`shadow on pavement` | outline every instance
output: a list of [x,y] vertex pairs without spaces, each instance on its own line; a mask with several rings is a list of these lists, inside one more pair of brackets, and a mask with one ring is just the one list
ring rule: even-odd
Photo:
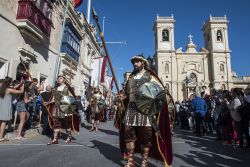
[[[227,166],[234,167],[239,167],[237,166],[245,167],[249,166],[249,164],[243,162],[249,162],[250,149],[237,149],[230,145],[231,146],[225,146],[223,145],[219,142],[214,141],[205,136],[200,138],[195,136],[195,135],[187,131],[181,131],[179,129],[175,130],[175,137],[180,139],[184,139],[186,143],[194,149],[189,150],[188,153],[179,152],[181,153],[179,154],[175,153],[174,156],[175,160],[177,158],[182,160],[186,162],[187,166],[198,167],[223,167]],[[200,150],[195,150],[198,149]]]
[[91,140],[93,141],[89,141],[91,142],[95,145],[90,147],[93,148],[95,148],[99,150],[102,155],[107,159],[112,161],[114,163],[119,165],[120,166],[124,166],[124,164],[120,161],[122,160],[120,154],[121,156],[120,150],[117,148],[113,146],[96,140]]
[[119,134],[119,133],[111,130],[103,129],[99,129],[99,131],[100,131],[107,134],[108,135],[113,135],[118,136]]
[[[121,154],[120,149],[116,147],[106,143],[101,142],[97,140],[92,140],[91,142],[95,145],[90,147],[93,148],[95,148],[99,150],[102,155],[107,159],[112,161],[114,163],[118,164],[120,166],[124,166],[126,162],[122,163],[123,162]],[[141,162],[141,155],[136,154],[135,158],[135,162],[136,162],[138,167],[141,165],[139,165]],[[148,165],[148,167],[158,167],[153,164],[149,162]]]
[[[99,128],[98,131],[102,132],[108,135],[113,135],[118,136],[119,134],[119,133],[112,130],[110,130]],[[88,130],[92,129],[91,128],[91,126],[85,125],[83,127]]]

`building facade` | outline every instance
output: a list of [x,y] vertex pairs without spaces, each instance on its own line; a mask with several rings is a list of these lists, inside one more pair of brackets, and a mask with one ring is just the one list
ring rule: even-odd
[[209,94],[212,88],[219,89],[229,90],[234,87],[240,87],[245,88],[250,82],[249,78],[239,79],[231,69],[231,51],[229,46],[228,33],[228,21],[226,17],[210,17],[204,24],[202,29],[204,36],[205,47],[197,51],[197,48],[192,39],[192,35],[189,35],[189,41],[184,52],[182,48],[175,49],[175,39],[174,32],[175,21],[173,16],[169,17],[163,17],[157,16],[153,29],[155,34],[155,68],[158,75],[162,80],[166,87],[170,92],[175,100],[181,100],[186,99],[193,93],[197,91],[204,91]]
[[66,22],[61,47],[59,47],[60,43],[63,19],[66,6],[66,1],[62,0],[0,0],[0,39],[1,43],[0,48],[0,78],[3,78],[8,75],[14,79],[21,79],[23,71],[29,71],[33,78],[36,78],[40,81],[45,80],[46,84],[54,85],[53,81],[57,65],[58,56],[62,57],[58,72],[66,75],[69,81],[74,88],[77,95],[83,95],[88,89],[90,84],[91,70],[91,62],[94,57],[100,57],[101,53],[101,49],[96,39],[96,31],[86,20],[84,14],[77,12],[71,3],[69,5],[68,11],[66,15]]
[[94,58],[101,56],[101,50],[100,46],[97,41],[95,28],[87,22],[83,13],[76,12],[72,4],[70,4],[68,10],[62,41],[61,52],[60,54],[62,59],[60,65],[59,73],[63,73],[68,79],[71,84],[74,88],[76,94],[80,95],[89,94],[90,83],[91,73],[92,72],[91,68],[91,64]]
[[44,79],[48,82],[50,82],[54,72],[59,38],[59,33],[58,28],[61,29],[59,22],[54,15],[57,15],[55,5],[55,1],[49,0],[39,1],[17,0],[2,0],[0,3],[0,21],[1,25],[0,30],[0,36],[1,44],[0,49],[1,75],[1,79],[8,75],[14,79],[20,79],[21,73],[24,70],[29,70],[32,76],[39,79],[39,80]]

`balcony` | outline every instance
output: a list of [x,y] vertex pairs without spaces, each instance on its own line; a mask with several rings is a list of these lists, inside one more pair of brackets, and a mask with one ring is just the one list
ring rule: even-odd
[[23,33],[35,39],[39,39],[37,40],[40,41],[44,39],[48,39],[50,35],[52,23],[50,19],[45,16],[43,12],[38,9],[37,7],[32,1],[28,0],[19,0],[18,3],[17,18],[16,16],[17,21],[17,25],[22,33]]
[[76,52],[71,46],[71,45],[66,42],[63,42],[62,45],[61,53],[67,55],[69,59],[74,60],[72,61],[76,63],[74,64],[78,64],[79,60],[79,55],[80,57],[79,53]]

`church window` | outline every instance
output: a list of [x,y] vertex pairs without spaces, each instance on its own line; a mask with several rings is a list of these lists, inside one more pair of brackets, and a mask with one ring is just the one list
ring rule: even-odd
[[224,84],[222,84],[221,87],[222,90],[226,90],[226,85]]
[[166,29],[165,28],[162,32],[162,41],[169,41],[169,31]]
[[217,41],[222,42],[222,34],[221,30],[218,30],[217,33]]

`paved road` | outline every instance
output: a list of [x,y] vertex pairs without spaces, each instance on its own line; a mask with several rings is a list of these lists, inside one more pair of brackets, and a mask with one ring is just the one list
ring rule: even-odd
[[[0,144],[0,167],[53,167],[57,166],[64,167],[117,167],[124,166],[125,162],[121,160],[120,153],[118,146],[118,131],[112,127],[112,122],[101,124],[101,128],[99,132],[88,132],[88,125],[86,128],[82,128],[80,134],[74,134],[75,140],[70,144],[65,144],[61,138],[59,145],[47,146],[46,144],[50,139],[46,136],[39,135],[38,133],[34,135],[30,135],[27,140],[19,141],[11,140],[13,141],[5,142]],[[176,128],[174,138],[173,136],[174,158],[173,167],[225,167],[229,166],[234,167],[249,167],[250,151],[248,150],[239,150],[229,146],[223,146],[219,143],[214,141],[214,136],[208,136],[201,138],[194,136],[191,132],[183,131]],[[163,166],[161,162],[150,160],[150,167],[161,167]],[[140,162],[139,155],[138,155],[135,161]]]

